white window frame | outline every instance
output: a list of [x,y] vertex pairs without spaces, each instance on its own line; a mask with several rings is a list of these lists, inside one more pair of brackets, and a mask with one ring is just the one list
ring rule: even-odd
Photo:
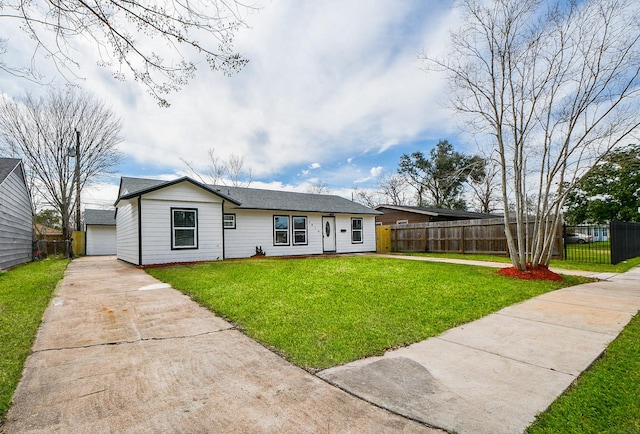
[[408,224],[408,220],[404,219],[405,220],[397,220],[396,223],[398,225],[406,225]]
[[[226,229],[236,229],[236,214],[227,213],[223,213],[223,228]],[[227,220],[230,216],[231,218],[232,219],[228,220]],[[232,224],[227,224],[230,222]]]
[[[291,224],[293,234],[292,237],[293,245],[308,245],[308,220],[307,216],[292,216],[292,226]],[[296,219],[300,219],[304,221],[304,228],[302,229],[296,228]],[[304,235],[304,241],[298,242],[296,236],[297,235]]]
[[[171,208],[171,246],[172,250],[194,249],[198,249],[198,209],[192,208]],[[175,226],[176,211],[177,212],[193,213],[194,218],[193,226]],[[176,242],[177,238],[176,235],[177,231],[193,231],[193,244],[187,245],[177,245]]]
[[[274,246],[290,246],[289,236],[290,238],[290,224],[291,218],[287,215],[273,215],[273,240]],[[276,223],[280,219],[286,219],[286,228],[277,228]],[[281,242],[283,241],[278,242],[278,235],[284,235],[286,238],[286,242]]]
[[[363,237],[364,219],[361,217],[352,217],[351,220],[351,240],[352,244],[362,244],[363,242]],[[353,224],[357,221],[361,222],[360,223],[360,228],[355,228]],[[354,240],[354,236],[359,233],[359,240]]]

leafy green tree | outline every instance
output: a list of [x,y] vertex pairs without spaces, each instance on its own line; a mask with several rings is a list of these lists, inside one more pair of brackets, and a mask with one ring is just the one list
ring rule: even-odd
[[613,149],[602,161],[587,172],[569,194],[566,202],[565,221],[570,224],[591,223],[605,223],[612,220],[635,222],[640,222],[640,214],[637,210],[640,206],[640,145],[635,144]]
[[400,159],[398,173],[404,176],[409,184],[416,190],[418,206],[432,206],[437,208],[454,209],[467,209],[467,204],[463,197],[464,186],[470,177],[481,177],[480,172],[484,171],[484,161],[481,157],[468,155],[455,151],[452,144],[445,140],[440,140],[429,153],[428,157],[422,152],[418,151],[409,155],[403,154]]
[[43,209],[37,213],[34,217],[34,223],[40,224],[46,227],[57,229],[62,229],[60,213],[58,211],[51,209]]

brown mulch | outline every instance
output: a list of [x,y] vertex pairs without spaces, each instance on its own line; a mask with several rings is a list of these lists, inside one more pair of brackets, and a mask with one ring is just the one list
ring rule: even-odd
[[531,264],[527,262],[525,271],[518,270],[514,267],[502,268],[498,270],[498,274],[508,277],[519,279],[534,280],[562,281],[563,279],[561,275],[551,271],[545,265],[539,265],[537,269],[532,268]]

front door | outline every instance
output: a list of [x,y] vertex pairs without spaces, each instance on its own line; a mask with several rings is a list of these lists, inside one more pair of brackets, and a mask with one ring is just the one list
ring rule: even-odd
[[335,217],[322,217],[323,247],[323,252],[335,252],[336,250],[335,222]]

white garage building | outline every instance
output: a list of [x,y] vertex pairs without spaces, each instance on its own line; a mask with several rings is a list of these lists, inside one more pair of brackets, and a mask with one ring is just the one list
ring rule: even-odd
[[85,209],[84,214],[84,219],[86,235],[86,255],[90,256],[107,255],[116,255],[116,228],[115,211],[111,210],[103,210]]

